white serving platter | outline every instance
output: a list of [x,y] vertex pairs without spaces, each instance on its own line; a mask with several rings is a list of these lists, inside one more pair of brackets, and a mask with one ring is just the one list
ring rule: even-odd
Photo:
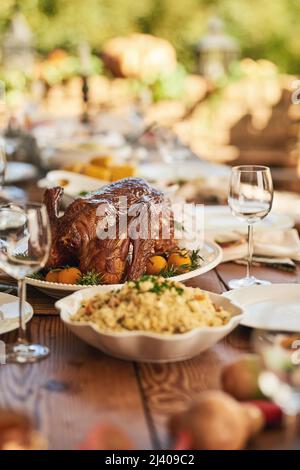
[[[216,243],[209,241],[205,241],[200,253],[204,260],[200,267],[192,271],[172,277],[172,279],[179,281],[184,281],[201,275],[215,268],[222,260],[222,249]],[[44,293],[55,298],[61,298],[71,293],[92,286],[83,286],[71,284],[54,283],[26,277],[26,283],[35,287]],[[116,284],[109,286],[112,288],[120,288],[123,284]],[[106,290],[108,286],[102,285],[104,286],[96,286],[100,289]]]

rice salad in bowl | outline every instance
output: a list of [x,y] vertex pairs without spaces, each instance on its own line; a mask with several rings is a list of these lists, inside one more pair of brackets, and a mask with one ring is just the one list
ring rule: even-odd
[[83,299],[77,312],[70,319],[73,323],[90,323],[101,332],[110,333],[141,331],[166,335],[183,334],[200,327],[220,327],[226,325],[233,315],[219,305],[215,305],[207,293],[198,288],[188,287],[181,283],[155,276],[143,276],[140,280],[128,282],[120,289],[104,293],[100,292],[88,299]]

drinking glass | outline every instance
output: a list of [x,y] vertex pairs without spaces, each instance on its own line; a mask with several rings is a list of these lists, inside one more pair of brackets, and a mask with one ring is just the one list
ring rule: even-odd
[[6,358],[7,362],[24,363],[30,363],[45,358],[49,353],[49,349],[43,345],[30,343],[26,334],[26,327],[24,315],[24,309],[26,294],[26,290],[25,277],[39,271],[45,264],[48,258],[50,247],[50,227],[46,208],[43,204],[33,203],[22,205],[12,203],[6,205],[0,206],[0,268],[4,270],[7,274],[18,280],[19,314],[19,332],[16,344],[7,345],[7,354]]
[[7,163],[6,158],[5,145],[4,141],[0,136],[0,196],[3,190],[5,178],[6,166]]
[[257,330],[253,336],[253,345],[255,350],[260,356],[262,360],[263,370],[259,377],[259,385],[263,393],[281,407],[287,415],[294,416],[300,411],[300,333],[273,331],[263,331]]
[[270,170],[267,166],[247,165],[232,167],[229,190],[228,202],[232,212],[237,218],[247,223],[248,227],[248,248],[247,271],[246,277],[242,279],[234,279],[229,281],[229,287],[233,289],[250,286],[255,284],[262,285],[270,284],[270,281],[260,280],[251,275],[251,268],[253,252],[253,225],[267,216],[271,209],[273,200],[273,184]]

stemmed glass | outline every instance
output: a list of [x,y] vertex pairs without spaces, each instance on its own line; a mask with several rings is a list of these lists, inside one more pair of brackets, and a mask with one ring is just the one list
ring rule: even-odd
[[259,385],[263,393],[270,398],[282,408],[287,415],[294,416],[300,411],[300,333],[261,330],[257,330],[253,335],[252,340],[255,351],[259,354],[262,360],[263,370],[260,375],[259,380]]
[[251,275],[250,271],[252,262],[253,250],[253,225],[267,216],[271,209],[273,200],[273,184],[270,170],[267,166],[247,165],[232,167],[229,190],[228,202],[232,212],[237,218],[247,223],[248,227],[248,248],[247,271],[246,277],[242,279],[234,279],[229,281],[228,286],[233,289],[250,286],[255,284],[262,285],[270,284],[270,281],[260,280]]
[[0,136],[0,196],[3,190],[5,179],[6,166],[7,164],[6,158],[5,145],[4,141]]
[[22,205],[13,203],[0,206],[0,268],[4,270],[7,274],[18,280],[19,312],[19,330],[18,339],[16,343],[7,346],[7,353],[6,358],[7,362],[22,363],[30,363],[45,358],[49,353],[49,349],[42,345],[30,343],[27,338],[24,311],[26,291],[25,277],[34,273],[44,267],[49,255],[51,235],[49,222],[46,208],[43,204],[33,203]]

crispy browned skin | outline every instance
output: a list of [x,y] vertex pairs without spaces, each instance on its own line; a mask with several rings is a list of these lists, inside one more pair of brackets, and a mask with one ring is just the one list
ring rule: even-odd
[[[47,266],[48,268],[60,266],[67,264],[78,264],[83,272],[94,271],[103,275],[104,282],[108,284],[119,283],[126,279],[137,279],[145,272],[147,260],[152,252],[170,248],[175,245],[174,238],[173,216],[168,200],[163,193],[155,189],[143,180],[138,178],[128,178],[106,185],[99,190],[77,199],[69,206],[62,217],[58,217],[58,204],[63,192],[62,188],[58,187],[45,190],[44,200],[49,214],[52,234],[52,246]],[[163,215],[154,216],[156,232],[151,234],[147,239],[137,238],[132,235],[149,225],[151,211],[155,212],[162,204],[167,208]],[[99,237],[107,228],[106,223],[108,214],[116,214],[113,218],[117,235],[115,239],[103,238]],[[168,240],[162,232],[162,226],[170,224],[170,236]],[[127,197],[127,209],[121,209],[119,201],[122,196]],[[122,233],[120,227],[121,216],[126,217],[127,225]],[[131,246],[133,251],[130,257]]]

